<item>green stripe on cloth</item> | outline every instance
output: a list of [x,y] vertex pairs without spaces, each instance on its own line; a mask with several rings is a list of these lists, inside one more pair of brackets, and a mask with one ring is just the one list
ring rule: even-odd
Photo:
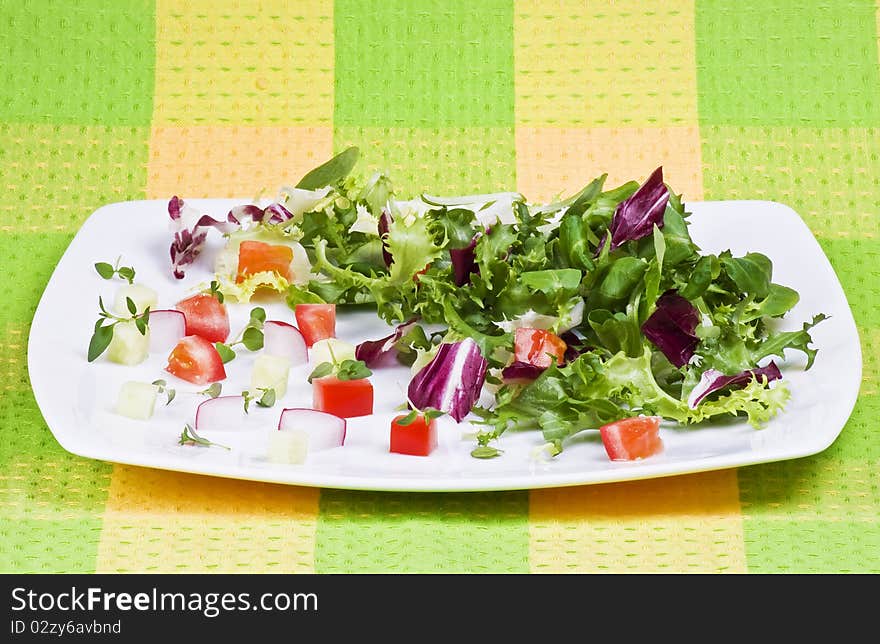
[[[820,244],[835,270],[847,296],[848,302],[860,331],[863,336],[866,330],[880,330],[880,270],[880,238],[868,239],[836,240],[820,240]],[[864,337],[862,339],[864,352]]]
[[29,324],[36,310],[38,303],[55,267],[72,239],[72,235],[65,233],[0,233],[0,255],[3,259],[3,280],[0,292],[4,306],[0,306],[0,328],[23,323]]
[[111,469],[108,464],[71,455],[58,444],[45,424],[31,392],[4,391],[0,412],[0,572],[94,572],[101,521]]
[[97,547],[102,525],[100,518],[86,518],[49,520],[17,519],[10,521],[0,515],[0,573],[15,574],[45,573],[56,574],[94,573]]
[[[336,59],[334,147],[358,144],[364,156],[358,171],[387,170],[396,187],[398,199],[415,197],[421,190],[459,194],[515,188],[513,48],[513,6],[509,0],[478,3],[398,0],[379,4],[337,0],[334,11]],[[528,572],[528,494],[524,492],[463,494],[402,494],[322,490],[316,540],[315,570],[321,572]]]
[[512,126],[514,111],[513,56],[513,3],[509,0],[487,0],[480,2],[461,0],[389,0],[379,3],[365,3],[358,0],[336,0],[334,13],[336,66],[334,119],[336,125],[419,127],[443,125],[486,126]]
[[461,494],[380,493],[324,490],[322,494],[315,552],[315,571],[322,573],[528,573],[528,495],[520,492]]
[[813,125],[822,126],[875,125],[880,123],[880,72],[878,67],[875,0],[841,0],[805,5],[794,0],[749,0],[733,3],[722,0],[710,0],[696,3],[697,78],[700,124],[723,125]]
[[[812,229],[840,279],[859,328],[864,353],[876,350],[876,335],[880,325],[880,282],[877,267],[880,263],[880,215],[876,206],[880,192],[880,146],[875,128],[769,127],[701,126],[704,191],[707,199],[771,199],[793,207]],[[738,472],[748,568],[750,572],[867,572],[880,570],[880,539],[876,508],[880,500],[875,474],[880,460],[880,450],[873,428],[880,406],[877,394],[877,364],[872,355],[865,358],[862,394],[850,419],[834,445],[812,457],[742,468]]]
[[739,469],[739,478],[748,566],[752,573],[880,573],[880,520],[877,515],[880,493],[877,483],[877,472],[880,465],[880,444],[876,439],[876,419],[880,413],[880,395],[861,396],[852,416],[835,443],[826,450],[812,457]]
[[111,125],[147,125],[150,121],[153,109],[155,6],[150,0],[127,0],[108,3],[97,0],[70,2],[55,0],[39,3],[39,8],[28,2],[3,2],[0,6],[0,42],[4,43],[3,65],[0,74],[0,120],[16,122],[96,124]]
[[700,129],[702,149],[704,191],[706,199],[767,199],[785,203],[797,211],[817,237],[825,239],[868,237],[880,238],[880,212],[877,205],[880,194],[880,128],[768,127],[720,127],[703,125]]

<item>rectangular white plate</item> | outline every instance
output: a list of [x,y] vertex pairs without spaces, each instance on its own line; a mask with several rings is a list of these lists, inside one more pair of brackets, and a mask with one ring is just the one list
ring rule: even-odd
[[[59,262],[37,308],[29,337],[28,364],[36,400],[52,433],[67,451],[95,459],[170,470],[289,484],[356,489],[415,491],[476,491],[538,488],[640,479],[749,465],[801,457],[822,451],[836,439],[854,407],[861,379],[861,352],[855,323],[841,286],[827,258],[801,218],[787,206],[766,201],[689,202],[692,237],[704,252],[763,252],[774,261],[774,281],[799,290],[801,300],[779,325],[794,330],[820,312],[831,316],[812,331],[819,354],[813,368],[805,372],[800,353],[780,365],[793,394],[787,410],[760,431],[741,421],[687,428],[663,425],[664,453],[641,462],[617,463],[609,461],[596,432],[585,432],[568,443],[564,452],[551,461],[533,459],[529,453],[543,442],[539,431],[505,434],[499,444],[505,454],[491,461],[471,458],[473,427],[441,418],[440,447],[429,458],[389,454],[389,424],[403,398],[410,372],[405,367],[374,371],[375,415],[349,420],[346,446],[314,454],[302,465],[274,465],[266,459],[267,440],[283,407],[311,407],[308,366],[292,368],[288,393],[273,409],[255,409],[246,430],[205,433],[205,437],[233,448],[229,450],[177,445],[184,423],[192,423],[199,397],[182,394],[167,408],[158,401],[156,413],[150,421],[134,421],[112,411],[121,382],[129,380],[150,382],[161,377],[176,382],[179,390],[197,389],[164,373],[166,355],[153,354],[141,365],[129,367],[109,363],[103,357],[89,365],[85,353],[96,317],[98,295],[111,303],[119,281],[102,281],[92,266],[99,261],[113,262],[119,256],[137,271],[137,280],[159,291],[159,308],[167,308],[209,281],[213,255],[223,242],[220,235],[211,230],[209,246],[182,282],[171,277],[168,255],[170,239],[166,201],[136,201],[103,206],[87,220]],[[337,336],[354,343],[387,335],[388,327],[371,312],[339,313]],[[223,394],[238,394],[248,386],[252,356],[243,350],[228,366]],[[220,217],[245,200],[190,200],[201,211]],[[281,302],[261,302],[271,318],[293,322],[292,312]],[[233,334],[244,325],[252,305],[230,305]]]

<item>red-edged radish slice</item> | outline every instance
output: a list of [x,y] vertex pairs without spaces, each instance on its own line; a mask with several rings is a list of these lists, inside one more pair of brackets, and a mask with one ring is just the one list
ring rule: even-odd
[[346,434],[346,423],[345,419],[323,412],[311,409],[297,408],[287,408],[282,411],[279,422],[278,430],[284,432],[302,432],[308,436],[308,451],[318,451],[343,446]]
[[244,429],[248,423],[249,416],[244,409],[244,400],[242,396],[221,396],[216,398],[204,400],[196,409],[195,426],[196,431],[223,431]]
[[156,310],[150,312],[148,325],[150,330],[149,352],[168,352],[185,336],[186,324],[185,316],[182,312],[174,310]]
[[280,321],[269,320],[263,324],[264,350],[267,354],[287,358],[292,366],[308,363],[308,352],[305,339],[300,331],[293,325]]

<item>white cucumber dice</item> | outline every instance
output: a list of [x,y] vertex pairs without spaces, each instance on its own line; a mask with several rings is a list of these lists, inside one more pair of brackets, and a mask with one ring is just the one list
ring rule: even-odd
[[127,305],[127,298],[130,298],[134,303],[139,314],[143,312],[149,306],[151,310],[155,309],[158,303],[158,295],[156,291],[146,286],[139,284],[122,284],[117,291],[114,302],[114,307],[115,311],[118,315],[127,316],[131,315]]
[[254,359],[251,381],[251,393],[258,396],[258,389],[270,388],[274,390],[277,400],[286,394],[290,365],[290,361],[286,358],[265,354],[261,354]]
[[273,463],[280,464],[300,464],[305,461],[308,453],[308,434],[303,431],[272,431],[269,436],[268,453],[268,460]]
[[145,420],[152,417],[157,397],[158,389],[155,385],[141,382],[127,381],[121,386],[116,404],[116,413],[134,419]]
[[336,338],[327,338],[315,342],[309,350],[309,358],[310,364],[314,367],[325,362],[332,363],[334,357],[336,363],[340,363],[345,360],[355,360],[355,345]]
[[139,364],[147,358],[149,347],[149,328],[146,328],[146,332],[143,336],[133,320],[115,323],[113,330],[113,336],[107,350],[107,359],[113,362],[126,365],[134,365]]

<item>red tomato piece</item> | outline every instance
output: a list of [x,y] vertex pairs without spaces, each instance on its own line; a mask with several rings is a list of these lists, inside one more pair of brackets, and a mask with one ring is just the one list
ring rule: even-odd
[[216,382],[225,379],[226,375],[224,366],[221,357],[212,343],[203,337],[195,335],[183,337],[169,355],[168,362],[165,370],[177,377],[195,384],[204,384]]
[[538,367],[548,368],[554,360],[551,356],[555,356],[557,364],[562,365],[564,361],[564,356],[567,346],[565,342],[557,335],[547,330],[522,327],[516,329],[514,346],[515,360],[531,364]]
[[185,335],[194,335],[202,337],[210,342],[225,342],[230,332],[230,326],[228,314],[225,305],[212,295],[208,294],[196,294],[177,303],[176,308],[185,315]]
[[401,415],[394,418],[391,423],[390,442],[390,452],[418,456],[428,456],[438,445],[438,436],[436,424],[436,419],[426,419],[422,414],[418,414],[413,422],[407,425],[402,425],[398,423],[407,416]]
[[309,348],[316,342],[323,339],[335,337],[336,309],[334,304],[297,304],[295,308],[295,316],[297,325],[305,340]]
[[649,457],[662,451],[663,444],[659,434],[660,417],[652,416],[648,417],[640,416],[620,420],[605,425],[600,428],[600,432],[603,444],[610,459],[616,461],[636,460]]
[[342,418],[348,418],[373,414],[373,385],[368,379],[340,380],[332,375],[312,380],[313,388],[313,406],[316,410],[326,412]]
[[241,282],[251,275],[262,272],[275,272],[289,281],[291,280],[291,263],[293,259],[293,249],[283,245],[274,245],[258,241],[242,241],[239,247],[238,268],[235,282]]

